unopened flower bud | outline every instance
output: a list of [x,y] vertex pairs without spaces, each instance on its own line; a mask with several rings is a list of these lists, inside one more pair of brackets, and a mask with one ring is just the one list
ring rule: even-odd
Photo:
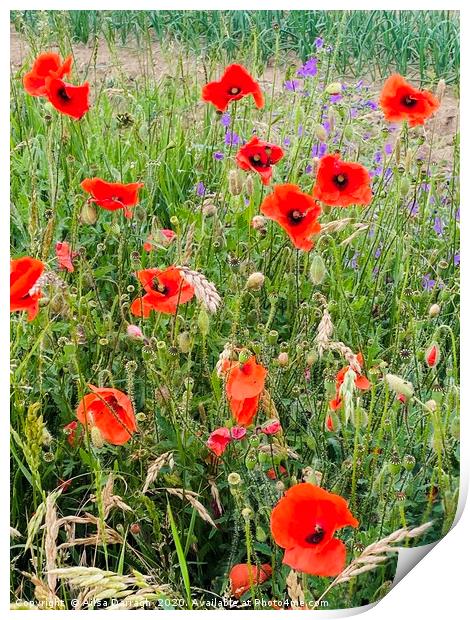
[[257,291],[261,289],[265,281],[265,277],[263,273],[259,272],[254,272],[248,277],[246,285],[247,289]]
[[179,350],[183,353],[188,353],[190,349],[191,343],[190,334],[186,331],[184,331],[179,334],[177,338]]
[[280,367],[287,367],[289,363],[289,357],[287,352],[281,352],[278,356],[277,360]]
[[403,396],[407,401],[413,396],[414,390],[413,385],[409,382],[396,375],[390,374],[386,374],[385,379],[389,387],[393,391],[398,395]]
[[130,527],[130,530],[132,534],[137,535],[140,533],[141,529],[140,525],[137,523],[132,523]]
[[313,257],[309,273],[310,279],[314,285],[318,285],[322,283],[325,277],[327,270],[323,258],[319,254],[315,254]]
[[322,142],[326,142],[328,138],[328,135],[326,130],[324,126],[322,125],[317,125],[316,129],[315,130],[315,136]]
[[440,351],[439,346],[434,342],[427,350],[425,354],[425,360],[427,365],[431,368],[435,367],[438,363],[440,358]]
[[427,401],[426,400],[425,405],[430,411],[435,412],[437,409],[438,405],[436,401],[432,399],[431,399]]
[[97,220],[97,212],[94,206],[87,202],[83,206],[81,210],[79,218],[81,223],[87,225],[94,225]]
[[209,316],[206,310],[205,310],[202,306],[197,319],[197,323],[200,331],[203,336],[207,336],[209,332]]
[[239,172],[236,170],[231,170],[229,173],[228,179],[229,191],[231,195],[236,196],[240,195],[243,189],[241,180]]
[[214,204],[208,203],[210,204],[204,204],[202,208],[202,212],[205,218],[206,217],[213,217],[217,212],[217,208]]
[[143,334],[140,328],[136,325],[131,324],[127,326],[127,334],[130,339],[135,340],[142,340],[143,338]]
[[102,435],[100,431],[96,426],[92,426],[91,428],[90,435],[91,441],[94,447],[99,449],[103,447],[104,445],[104,440]]
[[429,309],[428,313],[431,318],[435,318],[436,317],[440,314],[441,308],[439,304],[433,304]]
[[341,92],[342,88],[342,84],[339,82],[335,82],[328,84],[325,89],[325,93],[332,95],[338,94]]
[[255,230],[261,230],[265,229],[267,224],[267,220],[264,216],[260,215],[257,215],[252,218],[251,224],[252,226]]
[[248,176],[245,182],[245,192],[247,196],[249,196],[253,195],[254,189],[254,185],[252,176]]

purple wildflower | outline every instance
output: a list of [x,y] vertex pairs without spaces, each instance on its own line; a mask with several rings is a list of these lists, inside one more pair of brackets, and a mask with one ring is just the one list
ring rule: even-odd
[[456,211],[454,216],[456,221],[459,222],[460,222],[460,206],[459,206]]
[[337,94],[331,95],[330,100],[331,103],[335,103],[340,101],[342,99],[342,95],[338,93]]
[[318,60],[314,57],[313,57],[306,61],[306,62],[297,72],[297,76],[306,78],[307,77],[314,77],[317,73],[318,69],[317,68],[317,64]]
[[303,125],[300,124],[298,127],[298,135],[300,138],[303,134]]
[[225,140],[224,138],[225,143],[227,146],[234,145],[238,145],[240,142],[240,138],[235,132],[227,131],[225,135]]
[[318,157],[320,158],[324,156],[327,150],[327,146],[326,143],[321,143],[318,145],[314,145],[312,148],[311,155],[312,159],[314,157]]
[[322,37],[317,37],[314,42],[317,49],[321,49],[323,47],[324,43],[324,41]]
[[305,169],[305,173],[307,174],[311,174],[313,170],[313,166],[310,164],[308,164]]
[[285,137],[283,141],[283,143],[285,147],[289,147],[291,143],[291,141],[289,137]]
[[301,83],[297,80],[288,80],[286,81],[285,81],[283,87],[287,90],[292,92],[296,92],[297,91],[300,84]]
[[438,236],[442,236],[443,232],[443,227],[441,218],[438,216],[436,216],[434,220],[433,230],[435,231]]
[[387,143],[384,148],[386,156],[387,155],[391,155],[393,151],[393,148],[391,144]]
[[230,126],[231,121],[231,117],[229,113],[228,112],[224,112],[221,117],[220,120],[222,126],[226,128]]
[[453,260],[455,266],[461,265],[460,264],[460,251],[459,251],[454,255]]
[[381,151],[376,151],[376,153],[374,155],[374,162],[378,164],[379,163],[382,161],[382,155]]
[[350,260],[348,261],[347,266],[352,269],[357,270],[358,264],[357,257],[358,259],[359,254],[360,253],[356,251]]
[[204,196],[206,189],[203,182],[201,181],[200,181],[196,184],[195,189],[195,190],[198,196]]
[[436,281],[432,279],[431,278],[430,274],[426,274],[423,278],[422,281],[422,285],[424,289],[424,290],[429,291],[433,289],[436,283]]
[[366,100],[365,106],[369,108],[374,111],[378,109],[378,103],[372,100],[368,100],[367,102]]
[[216,161],[220,161],[224,158],[224,154],[222,152],[218,151],[214,153],[214,159],[218,160]]

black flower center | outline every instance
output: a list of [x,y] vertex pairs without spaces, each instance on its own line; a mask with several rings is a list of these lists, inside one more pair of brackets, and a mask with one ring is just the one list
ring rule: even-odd
[[291,210],[287,215],[289,222],[293,225],[297,225],[301,223],[305,216],[305,214],[298,210]]
[[254,154],[256,155],[252,155],[249,159],[251,164],[256,168],[269,168],[271,164],[270,158],[268,157],[266,162],[263,162],[260,155],[258,154]]
[[417,104],[417,100],[411,96],[409,95],[407,95],[402,98],[401,103],[406,107],[411,108],[415,106]]
[[240,93],[241,92],[241,88],[234,86],[229,89],[229,94],[234,95],[236,95]]
[[342,188],[343,188],[347,185],[348,181],[347,175],[343,174],[339,174],[333,177],[333,181],[337,187]]
[[308,535],[305,539],[306,542],[310,544],[319,544],[323,539],[325,535],[325,531],[323,529],[320,525],[316,524],[313,533]]
[[160,293],[164,295],[168,293],[168,287],[161,283],[155,278],[154,277],[153,283],[153,287],[155,291]]
[[61,87],[57,92],[58,97],[63,101],[66,102],[70,101],[70,98],[66,91],[64,87]]

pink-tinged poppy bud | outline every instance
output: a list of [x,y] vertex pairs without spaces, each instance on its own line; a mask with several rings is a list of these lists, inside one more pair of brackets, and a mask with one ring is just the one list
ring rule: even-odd
[[240,440],[245,437],[246,433],[246,428],[239,426],[234,426],[236,427],[232,427],[230,432],[231,434],[232,439],[239,440]]
[[127,334],[130,339],[135,340],[142,340],[144,336],[141,330],[138,326],[134,325],[128,325],[127,330]]
[[221,456],[232,439],[229,428],[222,427],[217,429],[210,434],[206,444],[211,451],[218,456]]
[[280,424],[279,420],[275,419],[276,420],[269,421],[265,424],[262,426],[261,430],[264,434],[268,435],[272,435],[277,433],[282,430],[281,424]]
[[326,427],[328,431],[333,432],[334,430],[334,425],[333,420],[331,415],[327,415],[326,422]]
[[440,352],[439,347],[435,342],[426,350],[425,356],[426,364],[431,368],[435,367],[438,363],[440,358]]
[[402,394],[397,394],[396,399],[397,400],[403,404],[406,404],[407,400],[406,396]]

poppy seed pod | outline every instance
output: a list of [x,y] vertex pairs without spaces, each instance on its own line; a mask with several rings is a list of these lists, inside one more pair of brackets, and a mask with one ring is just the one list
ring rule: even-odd
[[425,360],[427,365],[431,368],[435,367],[438,363],[440,358],[440,351],[439,346],[434,342],[427,350],[425,354]]
[[263,285],[265,280],[265,275],[260,272],[254,272],[248,277],[246,285],[247,289],[257,291],[261,289]]

